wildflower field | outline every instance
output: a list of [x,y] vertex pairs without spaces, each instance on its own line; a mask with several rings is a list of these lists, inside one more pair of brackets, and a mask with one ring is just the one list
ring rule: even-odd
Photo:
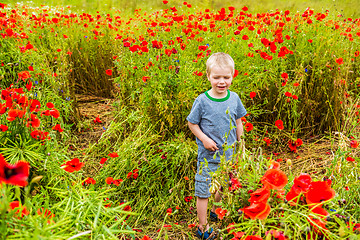
[[211,87],[206,77],[205,62],[213,52],[226,52],[234,58],[236,71],[231,89],[239,95],[248,113],[242,120],[244,125],[246,153],[234,152],[236,161],[222,161],[221,167],[213,176],[212,190],[222,190],[222,202],[217,204],[216,212],[221,221],[211,224],[217,232],[217,239],[351,239],[360,239],[360,19],[357,5],[347,5],[345,10],[322,7],[281,5],[273,9],[261,9],[260,3],[249,5],[239,2],[218,1],[192,2],[161,0],[147,2],[143,9],[130,0],[128,10],[116,8],[114,1],[108,1],[108,9],[93,5],[87,11],[81,8],[82,0],[76,8],[59,1],[64,5],[2,2],[0,10],[0,239],[127,239],[131,240],[168,239],[196,239],[194,232],[197,226],[196,201],[194,195],[197,149],[194,136],[188,128],[186,118],[196,97]]

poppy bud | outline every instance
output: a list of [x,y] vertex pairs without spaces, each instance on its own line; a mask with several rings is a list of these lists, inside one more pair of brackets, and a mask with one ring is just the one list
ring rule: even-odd
[[272,235],[269,231],[268,234],[266,236],[265,240],[271,240],[272,239]]
[[30,184],[39,182],[43,177],[44,176],[39,175],[41,176],[37,176],[32,179],[30,183]]
[[209,189],[209,191],[211,194],[215,194],[216,192],[216,191],[220,190],[220,186],[221,187],[219,183],[215,180],[213,180]]
[[292,161],[289,159],[287,159],[286,162],[287,165],[290,166],[292,165]]
[[342,225],[340,226],[338,232],[339,230],[339,235],[340,237],[344,237],[346,233],[345,234],[344,227]]

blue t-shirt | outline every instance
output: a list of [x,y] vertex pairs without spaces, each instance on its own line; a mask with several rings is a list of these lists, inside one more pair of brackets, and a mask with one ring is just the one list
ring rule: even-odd
[[[230,118],[232,126],[236,126],[236,120],[246,115],[247,113],[237,93],[228,90],[226,97],[219,99],[211,97],[208,93],[208,91],[199,95],[194,102],[190,113],[186,119],[193,124],[197,124],[204,133],[216,143],[219,150],[212,152],[206,149],[201,141],[196,137],[196,142],[198,146],[198,162],[204,162],[206,160],[211,163],[220,163],[220,156],[223,155],[223,145],[225,142],[225,134],[228,134],[227,140],[227,144],[231,145],[235,143],[237,139],[236,132],[236,128],[233,128],[230,132]],[[230,148],[225,153],[227,160],[233,154],[233,150]],[[228,109],[228,114],[226,113]]]

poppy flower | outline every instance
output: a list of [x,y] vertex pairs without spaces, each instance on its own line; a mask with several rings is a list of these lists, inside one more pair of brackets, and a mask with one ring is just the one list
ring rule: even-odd
[[[355,159],[351,157],[347,157],[346,160],[350,162],[354,162],[355,160]],[[1,126],[0,124],[0,128],[1,130]]]
[[[154,240],[146,235],[141,239],[139,240]],[[162,2],[166,2],[168,1],[164,1]]]
[[270,145],[272,140],[269,138],[266,137],[262,140],[266,142],[267,146],[269,146]]
[[342,65],[344,62],[343,63],[343,58],[337,58],[336,61],[337,64],[338,62],[338,65]]
[[109,153],[108,156],[112,158],[119,157],[119,155],[115,152],[111,153]]
[[356,140],[352,140],[351,142],[350,140],[350,147],[352,148],[356,148],[360,145],[359,144]]
[[229,191],[234,191],[240,188],[242,188],[242,186],[240,182],[239,183],[239,179],[235,178],[231,178],[230,183]]
[[275,126],[280,130],[283,130],[284,129],[283,122],[283,121],[279,119],[280,120],[276,120],[275,122]]
[[266,203],[268,199],[270,196],[270,190],[264,187],[259,189],[258,189],[249,195],[251,196],[249,200],[248,201],[252,203],[253,202],[262,202]]
[[253,125],[249,122],[247,122],[244,127],[246,128],[244,129],[248,132],[252,130],[253,130]]
[[45,209],[42,207],[43,208],[39,208],[37,211],[37,213],[40,217],[41,216],[49,220],[47,222],[49,225],[51,222],[51,218],[55,217],[55,214],[51,213],[51,211],[47,209]]
[[215,210],[215,212],[217,215],[219,219],[223,219],[227,212],[227,210],[226,209],[218,208]]
[[237,75],[238,77],[239,71],[235,69],[234,72],[233,78],[235,78]]
[[323,201],[326,201],[332,199],[335,195],[335,191],[332,189],[327,181],[317,181],[311,183],[309,191],[305,193],[306,198],[306,202],[310,205],[315,205],[321,206]]
[[0,131],[4,132],[8,130],[8,126],[0,124]]
[[40,125],[40,121],[37,117],[36,115],[32,114],[30,114],[30,121],[28,118],[28,122],[26,126],[27,127],[31,126],[30,125],[34,128],[38,128]]
[[100,164],[104,164],[107,160],[107,158],[101,158],[100,163]]
[[110,69],[108,69],[104,72],[108,75],[111,76],[112,74],[112,70]]
[[41,110],[40,109],[41,105],[39,101],[35,99],[32,99],[28,102],[30,102],[30,107],[29,105],[30,111],[31,112],[35,112],[33,111],[37,112]]
[[296,193],[305,192],[307,192],[310,188],[312,180],[311,176],[309,174],[305,173],[301,173],[299,176],[294,179],[294,183],[292,187]]
[[79,159],[77,158],[75,158],[71,160],[66,162],[66,163],[61,165],[61,169],[62,168],[66,171],[70,173],[75,172],[73,171],[78,171],[83,167],[84,163],[79,161]]
[[250,92],[250,98],[252,99],[256,96],[256,92]]
[[31,77],[30,73],[27,71],[23,71],[19,73],[18,72],[18,76],[21,80],[25,80]]
[[185,202],[190,202],[191,201],[193,197],[191,196],[187,196],[184,198]]
[[58,110],[54,108],[50,110],[49,111],[50,115],[53,117],[57,119],[58,117],[59,119],[60,114]]
[[111,177],[107,177],[105,180],[106,183],[108,184],[112,184],[114,179]]
[[19,209],[14,213],[17,214],[21,213],[21,217],[26,216],[24,215],[29,215],[29,211],[25,208],[27,207],[21,205],[19,201],[14,201],[9,204],[10,209],[12,210]]
[[29,92],[31,90],[32,86],[32,82],[30,81],[26,84],[26,88]]
[[269,214],[271,210],[270,206],[265,202],[252,202],[249,206],[242,209],[242,210],[247,218],[248,217],[253,220],[255,219],[259,219],[261,220],[266,219]]
[[319,235],[323,235],[322,231],[323,231],[329,230],[326,228],[326,216],[330,215],[329,214],[326,210],[320,207],[317,207],[310,210],[311,212],[317,214],[318,216],[319,217],[315,217],[309,216],[307,219],[314,230],[314,234]]
[[83,185],[88,185],[92,184],[92,185],[96,184],[96,180],[92,179],[94,178],[89,177],[87,178],[86,179],[83,183]]
[[251,235],[246,237],[245,236],[244,240],[262,240],[264,239],[257,235]]
[[123,179],[114,179],[112,182],[114,185],[119,186],[123,181]]
[[59,132],[63,132],[63,130],[60,125],[61,124],[57,124],[51,129]]
[[97,117],[92,121],[95,123],[102,123],[102,122],[99,117],[99,114],[98,117]]
[[288,79],[288,74],[286,73],[282,73],[281,76],[283,79]]
[[266,188],[271,189],[280,190],[287,184],[288,180],[288,179],[285,173],[282,171],[278,169],[270,169],[266,171],[264,175],[261,179],[261,181],[264,185]]
[[19,161],[15,164],[10,164],[6,162],[4,157],[0,154],[0,183],[3,182],[6,184],[9,184],[23,187],[28,185],[27,179],[29,175],[29,167],[30,169],[29,163],[28,163],[24,161]]
[[49,102],[45,104],[47,105],[46,106],[51,109],[55,107],[53,103]]

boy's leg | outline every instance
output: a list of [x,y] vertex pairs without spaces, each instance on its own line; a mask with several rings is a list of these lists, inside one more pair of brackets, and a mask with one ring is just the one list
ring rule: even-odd
[[199,226],[200,230],[204,232],[204,231],[208,230],[206,229],[207,225],[207,212],[208,202],[208,198],[203,198],[197,197],[197,201],[196,206],[197,210],[197,214],[199,221]]
[[[217,192],[216,190],[214,202],[220,202],[221,200],[221,196],[218,190]],[[214,205],[213,206],[211,211],[215,213],[215,211],[217,207]]]

